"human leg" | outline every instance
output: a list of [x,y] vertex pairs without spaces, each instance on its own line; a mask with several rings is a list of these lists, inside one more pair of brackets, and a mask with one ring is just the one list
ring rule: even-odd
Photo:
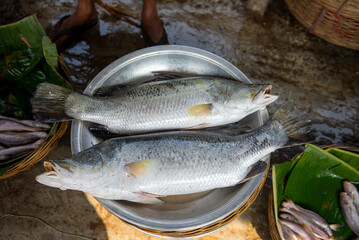
[[141,14],[141,24],[142,32],[146,41],[148,45],[155,45],[168,44],[167,35],[161,20],[159,18],[156,6],[156,0],[143,0],[143,6]]
[[50,38],[56,45],[58,49],[62,49],[66,42],[68,42],[74,34],[77,34],[82,31],[96,24],[97,16],[97,12],[95,6],[94,0],[78,0],[78,4],[76,9],[74,13],[68,16],[63,17],[57,24],[52,27],[49,33]]

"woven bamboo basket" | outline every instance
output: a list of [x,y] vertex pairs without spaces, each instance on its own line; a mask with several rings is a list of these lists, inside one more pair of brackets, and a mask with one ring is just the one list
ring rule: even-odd
[[359,0],[284,0],[290,11],[300,23],[304,25],[311,33],[331,43],[348,48],[359,50]]
[[223,227],[231,222],[241,215],[254,201],[257,197],[261,190],[267,178],[268,173],[270,168],[270,164],[268,164],[266,171],[260,183],[256,189],[246,202],[237,209],[227,216],[211,224],[198,228],[189,230],[179,231],[165,231],[155,230],[138,226],[133,224],[126,221],[125,222],[135,228],[143,232],[147,233],[151,235],[167,237],[172,238],[190,238],[207,234],[215,231],[222,227]]
[[[69,122],[63,122],[59,123],[54,123],[47,138],[38,149],[27,153],[22,156],[20,160],[16,163],[1,176],[0,175],[0,179],[4,179],[15,175],[20,172],[24,171],[30,168],[31,166],[40,161],[54,148],[60,139],[66,131],[69,124]],[[63,77],[68,81],[70,81],[70,77],[68,69],[63,59],[60,55],[58,58],[59,65],[60,64]]]
[[[268,199],[268,211],[269,227],[269,231],[272,239],[275,240],[282,240],[276,226],[274,209],[273,204],[273,191],[270,191]],[[353,147],[340,145],[322,145],[324,146],[319,146],[323,149],[336,148],[344,150],[349,151],[356,153],[359,153],[359,149]],[[291,161],[295,160],[295,159],[303,154],[303,152],[298,154],[291,159]]]

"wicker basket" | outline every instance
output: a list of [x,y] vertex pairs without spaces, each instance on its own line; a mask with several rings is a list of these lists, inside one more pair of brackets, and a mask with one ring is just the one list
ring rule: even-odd
[[268,164],[266,171],[260,183],[254,192],[244,204],[234,211],[229,215],[211,224],[198,228],[189,230],[179,231],[163,231],[146,228],[141,227],[125,221],[126,223],[143,232],[147,233],[151,235],[167,237],[172,238],[190,238],[207,234],[217,230],[222,227],[228,224],[234,220],[242,214],[254,201],[257,197],[265,182],[270,168],[270,164]]
[[[269,231],[272,239],[275,240],[282,240],[276,226],[274,209],[273,204],[273,191],[270,191],[268,201],[268,213],[269,227]],[[349,151],[356,153],[359,153],[359,149],[353,147],[338,145],[324,145],[326,146],[321,146],[322,149],[336,148],[344,150]],[[295,160],[295,159],[303,154],[303,152],[299,154],[298,154],[291,159],[291,161]]]
[[[18,173],[26,170],[36,163],[42,160],[56,145],[65,132],[70,122],[62,122],[60,123],[56,123],[51,127],[50,133],[48,137],[44,142],[38,149],[28,153],[23,156],[23,158],[16,163],[2,175],[1,174],[0,179],[4,179],[13,176]],[[70,79],[69,72],[63,58],[59,55],[58,60],[61,67],[62,74],[68,82]]]
[[289,9],[296,19],[307,28],[308,28],[310,32],[333,44],[357,50],[359,50],[359,0],[284,0]]

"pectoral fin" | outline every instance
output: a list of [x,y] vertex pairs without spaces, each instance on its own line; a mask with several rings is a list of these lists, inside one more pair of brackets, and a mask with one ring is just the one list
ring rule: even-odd
[[158,195],[150,193],[144,192],[136,192],[135,194],[135,198],[130,200],[136,202],[137,202],[145,204],[162,204],[165,203],[161,200],[157,198],[160,197],[166,197],[164,196]]
[[128,176],[136,178],[144,175],[151,171],[154,167],[154,160],[144,160],[140,161],[127,164],[125,167],[125,171],[126,171]]
[[238,183],[242,183],[245,182],[250,179],[258,175],[259,174],[264,172],[267,168],[267,163],[266,163],[263,161],[258,161],[258,162],[250,166],[250,170],[244,179],[243,179]]
[[189,116],[194,117],[204,117],[210,115],[212,112],[212,108],[213,108],[212,104],[197,104],[199,105],[194,105],[186,109],[186,112]]
[[189,127],[185,129],[193,130],[206,128],[209,124],[207,123],[203,123],[190,127]]

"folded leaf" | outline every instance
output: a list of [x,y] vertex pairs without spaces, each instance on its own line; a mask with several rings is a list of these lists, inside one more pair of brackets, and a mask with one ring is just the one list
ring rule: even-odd
[[42,41],[43,54],[48,64],[54,68],[56,71],[58,67],[58,55],[56,45],[53,43],[52,42],[48,36],[43,36]]
[[284,186],[291,168],[292,164],[292,162],[287,162],[277,165],[272,166],[272,175],[273,199],[273,203],[275,218],[277,225],[277,229],[279,229],[278,222],[278,208],[279,210],[281,204],[284,199]]
[[332,148],[326,150],[328,152],[331,154],[344,161],[356,169],[359,170],[359,154],[358,154],[340,149]]

